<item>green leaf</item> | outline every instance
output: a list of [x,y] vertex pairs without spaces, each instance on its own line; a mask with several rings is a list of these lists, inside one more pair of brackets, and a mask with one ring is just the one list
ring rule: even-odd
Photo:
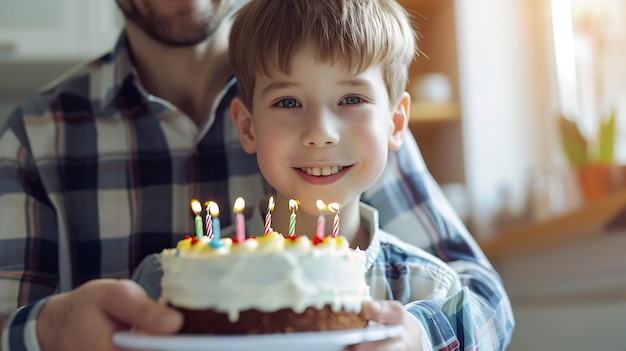
[[613,161],[615,142],[615,135],[616,113],[614,109],[611,114],[607,120],[603,121],[600,127],[599,134],[599,161],[605,163],[612,163]]
[[574,167],[580,166],[589,162],[588,150],[587,145],[587,141],[581,133],[576,123],[560,115],[559,120],[559,128],[562,146],[566,157],[570,165]]

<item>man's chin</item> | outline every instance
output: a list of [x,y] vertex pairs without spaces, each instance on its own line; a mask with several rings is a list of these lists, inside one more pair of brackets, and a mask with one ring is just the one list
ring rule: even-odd
[[125,2],[123,6],[118,0],[118,5],[125,16],[126,20],[142,31],[149,37],[156,42],[166,46],[183,48],[197,45],[205,41],[213,34],[220,23],[216,18],[204,18],[201,14],[190,11],[180,11],[176,14],[162,15],[152,7],[148,5],[142,12],[133,1]]
[[176,48],[182,48],[195,46],[205,41],[210,37],[210,33],[203,33],[203,35],[196,35],[190,36],[178,35],[180,36],[172,35],[164,35],[150,31],[145,31],[148,36],[152,38],[155,41],[163,45]]

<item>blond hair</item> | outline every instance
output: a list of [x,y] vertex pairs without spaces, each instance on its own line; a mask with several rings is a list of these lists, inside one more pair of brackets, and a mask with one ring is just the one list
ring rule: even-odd
[[246,107],[251,108],[256,73],[267,74],[275,68],[288,75],[291,61],[297,50],[307,45],[315,51],[317,61],[329,63],[341,63],[356,74],[374,66],[382,67],[390,102],[395,103],[405,89],[408,78],[408,68],[416,52],[416,37],[406,10],[394,0],[252,0],[238,12],[230,34],[229,51],[230,58],[238,83],[239,94]]

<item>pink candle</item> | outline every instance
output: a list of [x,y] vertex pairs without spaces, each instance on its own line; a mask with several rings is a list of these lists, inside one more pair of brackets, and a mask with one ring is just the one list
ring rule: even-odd
[[273,197],[274,196],[270,196],[266,215],[265,220],[264,234],[267,235],[272,232],[271,223],[271,213],[273,210],[275,205]]
[[317,200],[316,205],[317,206],[319,211],[320,211],[317,222],[317,226],[315,236],[319,241],[323,241],[325,234],[325,218],[323,214],[323,210],[327,207],[326,206],[322,200]]
[[242,243],[245,239],[245,220],[244,216],[242,212],[245,207],[245,202],[242,197],[238,197],[235,201],[234,205],[233,210],[236,214],[235,242]]
[[328,205],[329,210],[330,210],[335,213],[335,215],[333,221],[333,226],[331,236],[335,238],[338,234],[339,228],[339,213],[340,205],[337,203],[332,203]]

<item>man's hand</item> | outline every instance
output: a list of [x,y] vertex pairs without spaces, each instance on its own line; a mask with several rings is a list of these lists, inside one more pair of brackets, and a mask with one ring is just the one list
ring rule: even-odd
[[73,291],[51,297],[42,310],[37,320],[36,327],[39,345],[42,351],[57,350],[88,350],[92,351],[101,350],[118,350],[112,339],[114,332],[133,328],[152,334],[173,334],[182,327],[182,315],[176,311],[159,304],[147,296],[140,286],[129,280],[116,280],[102,279],[88,282]]
[[391,351],[425,351],[423,341],[424,329],[420,322],[412,315],[404,310],[403,306],[398,301],[380,300],[364,303],[363,311],[368,320],[386,325],[403,325],[403,332],[397,337],[376,341],[363,343],[350,346],[347,350],[354,351],[371,351],[375,350],[380,351],[384,350]]

